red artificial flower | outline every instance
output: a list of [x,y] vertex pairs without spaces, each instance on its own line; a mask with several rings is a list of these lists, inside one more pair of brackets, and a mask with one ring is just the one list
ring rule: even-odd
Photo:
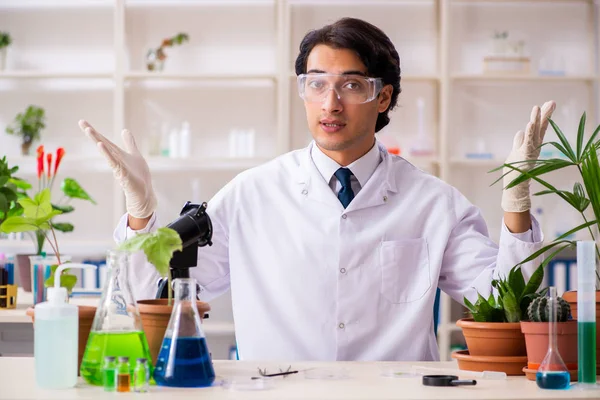
[[48,153],[46,157],[47,157],[47,175],[49,179],[51,177],[51,173],[52,167],[51,169],[52,163],[52,153]]
[[54,170],[54,175],[56,175],[57,171],[58,168],[65,153],[65,152],[64,148],[60,147],[57,150],[56,154],[56,158]]
[[40,179],[44,171],[44,159],[43,161],[44,153],[44,147],[45,146],[41,145],[37,148],[37,173],[38,179]]

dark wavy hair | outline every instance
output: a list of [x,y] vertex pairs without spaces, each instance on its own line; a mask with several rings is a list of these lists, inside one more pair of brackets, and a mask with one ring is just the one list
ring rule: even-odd
[[393,91],[390,104],[386,111],[380,113],[376,122],[375,132],[379,131],[389,123],[390,119],[388,114],[397,104],[398,96],[401,92],[400,81],[400,62],[398,54],[393,44],[387,35],[379,28],[365,21],[354,18],[343,18],[333,23],[325,26],[317,30],[313,30],[306,34],[299,47],[299,53],[295,62],[295,73],[299,75],[306,72],[306,66],[309,54],[315,46],[322,44],[338,49],[347,49],[355,51],[367,69],[370,77],[382,78],[384,85],[392,85]]

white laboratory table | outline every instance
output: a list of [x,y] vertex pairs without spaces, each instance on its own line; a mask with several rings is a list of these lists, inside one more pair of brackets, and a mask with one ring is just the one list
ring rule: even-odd
[[[33,325],[30,317],[26,315],[27,308],[31,306],[33,302],[33,296],[31,292],[25,292],[22,288],[18,288],[17,299],[17,307],[14,309],[0,309],[0,356],[29,356],[33,355]],[[212,338],[216,345],[223,341],[223,343],[217,354],[222,358],[228,358],[224,356],[228,351],[228,348],[220,349],[233,340],[235,332],[233,323],[219,321],[208,318],[203,323],[203,329],[209,340]],[[97,306],[100,300],[99,296],[75,296],[70,299],[70,304],[82,305]]]
[[[34,358],[20,358],[0,357],[0,399],[118,399],[136,398],[141,399],[322,399],[374,399],[503,399],[507,400],[600,398],[600,390],[580,391],[573,389],[558,391],[539,389],[534,381],[530,381],[524,377],[509,377],[504,380],[479,380],[475,386],[444,387],[433,387],[423,386],[420,377],[392,377],[384,375],[387,367],[410,369],[411,365],[439,366],[445,368],[457,368],[453,362],[419,363],[334,362],[326,363],[313,362],[297,363],[265,363],[245,361],[213,361],[218,384],[208,388],[174,388],[151,386],[148,393],[107,393],[100,387],[88,385],[80,378],[76,388],[60,390],[41,390],[36,387],[34,376]],[[288,365],[301,372],[285,377],[268,378],[273,387],[266,390],[231,390],[218,383],[229,378],[258,376],[257,368],[267,368],[267,372],[276,372],[281,368],[287,369]],[[338,379],[327,379],[318,374],[316,379],[307,377],[306,370],[332,372]],[[335,371],[346,371],[341,378]],[[463,377],[458,370],[457,375]]]

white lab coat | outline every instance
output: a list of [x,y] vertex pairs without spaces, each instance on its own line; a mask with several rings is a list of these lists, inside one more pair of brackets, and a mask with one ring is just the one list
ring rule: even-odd
[[[200,299],[209,301],[231,289],[236,336],[240,360],[439,360],[432,318],[434,300],[437,286],[461,303],[464,295],[473,301],[478,290],[486,297],[491,289],[490,281],[499,273],[505,274],[516,264],[541,247],[542,236],[537,222],[533,219],[533,242],[524,242],[504,228],[498,245],[489,239],[486,225],[479,210],[454,188],[437,178],[421,171],[401,157],[391,155],[378,143],[383,160],[346,210],[318,171],[310,155],[310,147],[285,154],[265,164],[241,173],[218,192],[208,203],[207,211],[213,223],[213,246],[199,248],[198,267],[189,270],[202,287]],[[132,281],[137,299],[155,297],[158,275],[141,252],[132,257]],[[114,233],[118,243],[135,233],[128,228],[125,214]],[[155,214],[143,232],[161,226]],[[532,262],[524,266],[526,280],[535,268]]]

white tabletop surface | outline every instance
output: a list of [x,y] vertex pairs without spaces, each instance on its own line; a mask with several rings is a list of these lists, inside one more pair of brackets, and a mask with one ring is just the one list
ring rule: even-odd
[[[270,390],[250,391],[230,390],[218,385],[208,388],[174,388],[151,386],[149,393],[105,393],[101,387],[87,385],[81,378],[76,388],[60,390],[41,390],[36,387],[34,376],[34,358],[20,358],[0,357],[0,399],[124,399],[128,398],[149,399],[330,399],[507,399],[515,400],[536,399],[551,399],[600,398],[600,390],[580,391],[573,389],[558,391],[539,389],[534,381],[530,381],[524,377],[509,377],[504,380],[487,380],[477,379],[477,385],[456,387],[433,387],[423,386],[420,377],[395,377],[385,376],[386,371],[410,370],[411,365],[425,365],[431,367],[457,368],[455,362],[425,363],[395,363],[349,362],[266,363],[243,361],[213,361],[218,382],[228,378],[258,376],[257,367],[266,368],[268,372],[278,372],[279,368],[287,369],[290,365],[301,372],[285,377],[268,378],[273,385]],[[308,379],[305,373],[338,372],[346,370],[346,377],[341,379]],[[462,378],[470,378],[457,370],[457,374]]]
[[[0,309],[0,324],[11,323],[31,323],[31,318],[26,315],[26,311],[33,303],[33,296],[31,292],[25,292],[22,288],[18,288],[17,297],[17,305],[15,309]],[[226,321],[211,320],[210,317],[203,321],[203,328],[206,334],[229,335],[234,335],[234,324]],[[69,300],[71,304],[93,306],[98,306],[100,300],[100,296],[92,296],[88,297],[78,296],[74,296]]]

